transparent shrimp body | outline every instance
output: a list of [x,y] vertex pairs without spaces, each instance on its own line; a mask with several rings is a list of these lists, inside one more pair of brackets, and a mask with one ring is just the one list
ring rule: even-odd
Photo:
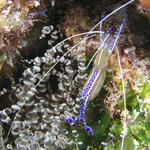
[[105,79],[108,63],[109,57],[113,51],[120,34],[122,28],[124,24],[125,19],[124,19],[119,29],[118,28],[113,39],[111,42],[107,42],[109,41],[109,30],[105,35],[105,36],[101,42],[100,46],[96,53],[94,55],[91,60],[87,66],[87,68],[92,61],[95,56],[95,58],[92,70],[88,78],[86,83],[81,91],[80,96],[80,108],[79,115],[76,119],[69,118],[65,120],[69,123],[73,122],[73,125],[77,125],[88,132],[89,134],[93,134],[93,132],[91,128],[86,124],[85,117],[86,110],[88,102],[92,100],[97,96],[101,89],[103,85]]
[[96,57],[94,61],[92,70],[85,85],[80,94],[81,95],[80,100],[80,109],[79,116],[73,121],[75,125],[79,124],[77,125],[83,128],[82,129],[86,131],[90,134],[92,135],[93,133],[92,129],[86,124],[85,116],[86,110],[87,105],[89,101],[94,99],[97,96],[101,89],[103,85],[105,79],[107,67],[108,65],[108,59],[110,55],[108,49],[109,51],[108,47],[103,45],[103,42],[102,45],[98,52]]
[[90,75],[89,76],[89,77],[83,89],[87,89],[87,88],[89,84],[89,82],[92,84],[90,88],[91,92],[91,93],[88,98],[88,101],[90,101],[94,99],[98,94],[103,85],[105,79],[107,67],[108,65],[108,59],[110,55],[108,50],[107,46],[103,46],[98,53],[95,59],[93,64],[93,68]]

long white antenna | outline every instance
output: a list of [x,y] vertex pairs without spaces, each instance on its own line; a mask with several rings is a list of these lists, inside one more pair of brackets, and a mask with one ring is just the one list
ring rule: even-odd
[[97,35],[92,35],[90,36],[85,38],[81,41],[79,42],[75,45],[69,50],[58,60],[57,61],[50,69],[46,72],[36,85],[35,88],[39,85],[41,81],[45,78],[50,71],[60,62],[61,58],[62,58],[68,54],[70,52],[84,41]]
[[[131,3],[135,1],[136,0],[131,0],[128,2],[116,9],[105,17],[94,26],[90,31],[92,31],[104,21],[111,16],[121,9],[125,7]],[[88,37],[88,34],[87,35]]]
[[118,61],[121,74],[122,83],[123,87],[123,91],[124,103],[124,108],[125,112],[124,115],[124,120],[123,129],[124,127],[123,134],[121,147],[121,150],[123,150],[124,146],[125,136],[126,138],[127,126],[127,115],[126,100],[126,95],[125,82],[123,77],[123,73],[121,65],[119,51],[117,47],[116,45],[116,48],[118,57]]

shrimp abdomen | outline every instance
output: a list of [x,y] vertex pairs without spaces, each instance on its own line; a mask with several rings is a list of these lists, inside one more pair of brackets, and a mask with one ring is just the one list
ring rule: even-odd
[[105,80],[106,75],[107,65],[102,69],[98,71],[100,72],[91,90],[91,95],[89,97],[89,101],[90,101],[94,99],[95,99],[95,98],[99,93],[102,87]]

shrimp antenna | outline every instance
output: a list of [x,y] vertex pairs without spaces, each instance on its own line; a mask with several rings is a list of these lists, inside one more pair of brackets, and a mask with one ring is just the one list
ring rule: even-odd
[[[102,23],[103,23],[102,21],[99,25],[99,30],[102,31]],[[100,33],[100,40],[102,37],[102,33]],[[104,18],[102,14],[101,19],[102,20]]]
[[[101,19],[102,21],[106,12],[106,7],[104,7],[104,11],[103,9],[101,16]],[[99,30],[102,31],[102,27],[103,21],[99,24]],[[100,35],[100,41],[102,37],[102,36],[101,32]]]
[[[104,21],[111,16],[121,9],[125,7],[131,3],[135,1],[136,0],[131,0],[129,1],[123,5],[122,5],[109,14],[96,24],[90,31],[92,31]],[[88,33],[87,36],[89,35]]]
[[[115,34],[114,38],[110,46],[109,52],[111,56],[111,52],[112,53],[114,48],[116,45],[118,39],[121,31],[123,27],[125,20],[125,18],[124,18],[121,25],[119,29],[119,30],[118,32],[118,28]],[[90,60],[90,61],[87,66],[87,69],[89,67],[94,58],[103,46],[105,44],[107,47],[107,41],[109,34],[109,33],[112,29],[114,27],[111,26],[109,30],[106,32],[106,36],[103,42],[99,48],[96,52],[92,57]]]
[[115,34],[114,38],[110,46],[109,52],[110,54],[110,56],[113,51],[114,47],[115,47],[117,42],[122,29],[125,21],[125,18],[124,18],[121,25],[119,29],[119,30],[118,32],[118,28]]
[[121,146],[121,150],[123,150],[124,146],[124,143],[126,135],[127,131],[126,133],[127,129],[127,110],[126,105],[127,107],[126,100],[126,93],[125,82],[123,77],[123,73],[121,65],[119,51],[116,45],[117,54],[118,56],[118,60],[121,76],[123,86],[123,90],[124,104],[124,111],[125,109],[124,117],[124,121],[123,130],[124,128],[123,133],[122,142]]

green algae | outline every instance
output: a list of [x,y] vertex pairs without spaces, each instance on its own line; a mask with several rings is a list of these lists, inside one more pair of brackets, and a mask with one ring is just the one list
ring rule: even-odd
[[[94,148],[99,148],[100,146],[100,144],[107,136],[110,123],[110,117],[109,112],[102,102],[98,102],[100,101],[97,99],[94,101],[90,103],[92,104],[89,104],[89,108],[90,112],[89,111],[87,112],[88,118],[87,122],[92,129],[93,131],[93,135],[89,135],[89,134],[83,131],[83,132],[78,131],[80,132],[79,140],[83,141],[83,145],[79,148],[84,149],[86,149],[86,147],[90,147],[92,146]],[[91,116],[91,120],[90,118]]]
[[[104,88],[102,88],[99,94],[96,99],[89,103],[86,116],[87,116],[87,122],[89,126],[93,129],[93,136],[85,132],[78,130],[79,135],[78,140],[84,142],[78,149],[85,150],[83,149],[98,150],[106,149],[111,150],[121,150],[122,139],[124,128],[124,99],[122,95],[119,100],[115,108],[114,108],[119,115],[119,117],[115,117],[111,118],[110,115],[110,110],[106,106],[103,100],[109,96],[109,91]],[[127,127],[125,137],[124,145],[124,149],[133,150],[144,150],[145,148],[149,149],[150,138],[149,134],[150,126],[150,100],[149,102],[150,96],[150,84],[149,80],[145,81],[141,75],[137,74],[136,81],[141,81],[142,84],[140,86],[136,85],[132,88],[129,88],[130,83],[127,79],[126,84],[126,92],[127,114]],[[107,73],[106,79],[104,84],[106,87],[108,83],[114,79],[111,73]],[[116,79],[116,85],[119,91],[123,91],[123,86],[121,80]],[[136,86],[139,86],[137,91]],[[141,99],[142,103],[138,100]]]
[[[138,92],[130,90],[129,88],[126,88],[126,93],[127,111],[128,109],[127,118],[127,128],[126,135],[124,143],[124,149],[132,150],[136,149],[143,150],[144,148],[148,148],[149,150],[150,135],[149,137],[150,123],[150,114],[149,116],[150,106],[149,101],[147,101],[150,97],[150,86],[148,82],[143,83],[143,86],[140,87]],[[123,124],[122,119],[118,120],[118,119],[113,118],[111,127],[114,130],[110,130],[110,132],[113,136],[113,138],[111,142],[109,141],[107,141],[108,145],[104,147],[106,147],[109,149],[114,150],[112,149],[117,150],[121,149],[121,145],[122,139],[121,137],[123,129]],[[124,100],[125,99],[121,98],[118,103],[117,110],[123,112],[124,110]],[[143,101],[142,105],[141,103],[140,105],[139,101],[137,97],[140,97]]]

